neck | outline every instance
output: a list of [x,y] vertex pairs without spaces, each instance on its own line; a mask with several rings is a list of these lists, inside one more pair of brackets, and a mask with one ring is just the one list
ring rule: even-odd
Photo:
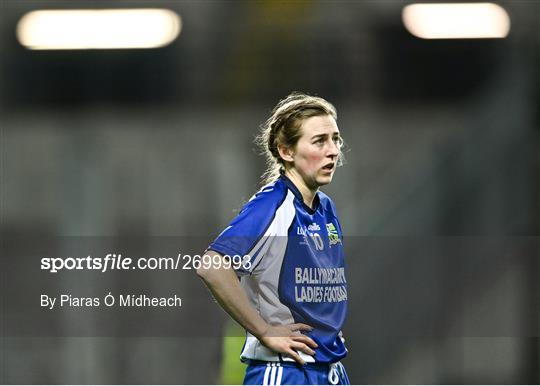
[[284,174],[289,178],[300,192],[302,196],[304,203],[312,209],[313,209],[313,202],[316,194],[318,190],[318,187],[313,189],[308,186],[298,172],[294,169],[287,169]]

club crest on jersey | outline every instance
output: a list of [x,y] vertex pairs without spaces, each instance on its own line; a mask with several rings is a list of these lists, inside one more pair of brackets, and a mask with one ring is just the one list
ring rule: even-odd
[[327,223],[326,226],[328,234],[329,242],[330,246],[340,243],[341,243],[341,239],[339,237],[338,231],[333,223]]

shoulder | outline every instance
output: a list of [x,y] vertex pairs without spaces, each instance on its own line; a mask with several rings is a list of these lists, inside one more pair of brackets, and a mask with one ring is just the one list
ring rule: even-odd
[[268,225],[273,221],[277,214],[284,211],[279,208],[289,209],[288,190],[286,184],[280,179],[275,182],[267,185],[262,188],[255,194],[251,198],[243,207],[237,216],[230,225],[234,228],[243,233],[251,233],[264,232]]
[[276,210],[284,201],[287,196],[288,191],[287,187],[283,181],[278,179],[277,181],[263,186],[257,193],[256,192],[244,206],[240,212],[240,214],[246,211],[260,211],[268,213]]
[[339,218],[334,203],[330,197],[324,193],[319,191],[320,204],[323,209],[324,215],[326,219],[327,223],[327,228],[330,232],[333,226],[337,227],[337,234],[340,235],[342,234],[342,230]]
[[318,193],[320,204],[322,207],[326,212],[330,212],[335,215],[336,215],[336,210],[335,205],[331,198],[328,195],[321,191],[318,192]]

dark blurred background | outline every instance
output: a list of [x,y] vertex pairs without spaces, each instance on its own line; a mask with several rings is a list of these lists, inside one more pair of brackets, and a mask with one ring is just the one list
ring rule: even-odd
[[[323,96],[338,107],[338,124],[347,144],[346,162],[326,191],[336,202],[346,237],[350,302],[349,319],[344,330],[351,355],[344,361],[353,383],[513,383],[540,383],[538,235],[540,227],[540,1],[499,1],[512,20],[510,32],[505,39],[425,40],[414,37],[404,27],[400,12],[410,2],[394,1],[106,1],[26,1],[2,0],[0,13],[1,189],[1,227],[3,239],[37,235],[62,236],[203,236],[210,242],[257,189],[265,165],[253,144],[254,135],[277,101],[294,90]],[[17,337],[2,334],[1,383],[220,383],[223,352],[221,339],[178,337]],[[182,32],[171,45],[156,49],[34,51],[26,49],[16,39],[15,28],[22,15],[36,9],[99,8],[169,8],[182,17]],[[471,252],[431,260],[426,252],[435,240],[447,250],[459,249],[452,240],[466,240],[468,245],[505,240],[510,258],[490,260],[488,249],[476,256]],[[366,246],[396,245],[379,260]],[[201,302],[200,314],[215,315],[217,305]],[[403,320],[413,326],[401,332],[388,332]],[[411,248],[398,248],[401,239],[414,240]],[[425,321],[439,320],[435,330],[423,325]],[[226,315],[218,313],[226,332]],[[24,292],[25,278],[21,278],[19,291]]]

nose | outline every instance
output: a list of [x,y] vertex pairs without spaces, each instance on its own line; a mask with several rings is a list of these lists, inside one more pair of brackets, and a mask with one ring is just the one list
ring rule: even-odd
[[339,153],[339,149],[337,144],[332,140],[330,140],[330,145],[328,149],[327,156],[333,159],[337,157]]

